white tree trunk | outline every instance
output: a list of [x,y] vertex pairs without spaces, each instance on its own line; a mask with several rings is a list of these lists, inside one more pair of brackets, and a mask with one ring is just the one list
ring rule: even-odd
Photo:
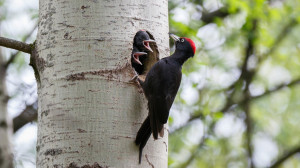
[[0,50],[0,168],[12,168],[13,166],[13,157],[11,147],[12,126],[12,123],[7,114],[7,107],[8,97],[7,95],[5,82],[7,81],[5,80],[6,74],[6,70],[4,67],[4,63],[3,58]]
[[146,100],[140,88],[135,84],[128,82],[134,75],[130,60],[133,38],[136,32],[142,28],[152,33],[157,43],[161,58],[169,55],[168,20],[168,7],[167,0],[81,0],[40,0],[40,14],[39,27],[36,45],[37,53],[35,58],[40,80],[38,87],[39,104],[38,123],[37,167],[79,167],[83,166],[106,167],[155,167],[160,168],[167,167],[167,153],[168,135],[154,142],[152,136],[143,152],[142,164],[138,165],[138,148],[134,143],[137,131],[148,113]]

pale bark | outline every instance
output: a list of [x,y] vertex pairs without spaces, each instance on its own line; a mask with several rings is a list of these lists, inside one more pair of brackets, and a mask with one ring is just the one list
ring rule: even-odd
[[1,49],[0,51],[0,167],[3,168],[12,168],[13,166],[13,158],[11,146],[12,126],[12,124],[11,119],[8,118],[7,111],[7,107],[8,97],[6,91],[5,80],[6,72],[5,65],[3,60],[3,56],[1,54]]
[[91,0],[87,1],[61,0],[40,0],[40,19],[36,47],[37,53],[34,57],[39,78],[38,89],[39,102],[38,115],[37,167],[98,167],[154,167],[160,168],[167,167],[167,153],[168,135],[161,139],[154,141],[151,137],[143,152],[142,164],[138,165],[138,149],[133,142],[140,126],[147,114],[146,100],[140,88],[135,84],[128,82],[134,75],[130,60],[133,38],[136,32],[141,29],[145,29],[152,33],[157,43],[161,58],[169,55],[168,20],[168,7],[167,0],[124,0],[120,1],[112,0]]

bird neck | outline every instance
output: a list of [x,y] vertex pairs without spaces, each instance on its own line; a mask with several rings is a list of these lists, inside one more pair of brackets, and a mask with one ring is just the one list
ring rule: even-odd
[[174,54],[170,56],[171,59],[177,62],[181,65],[185,64],[184,63],[189,57],[185,52],[178,50],[176,50]]

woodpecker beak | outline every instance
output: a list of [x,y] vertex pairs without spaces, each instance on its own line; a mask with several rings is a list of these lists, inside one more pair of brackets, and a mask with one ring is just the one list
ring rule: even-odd
[[181,38],[175,35],[176,34],[169,33],[169,36],[175,41],[179,41],[180,39]]
[[149,43],[152,42],[156,43],[155,42],[155,41],[151,39],[147,40],[144,40],[143,43],[144,47],[148,49],[149,51],[153,52],[153,50],[151,48]]
[[135,62],[141,65],[143,64],[139,61],[139,56],[148,54],[145,52],[135,52],[134,54],[133,52],[133,57]]

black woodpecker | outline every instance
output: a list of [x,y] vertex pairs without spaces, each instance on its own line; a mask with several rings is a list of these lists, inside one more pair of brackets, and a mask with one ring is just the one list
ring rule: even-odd
[[[153,52],[153,51],[150,46],[150,43],[156,42],[150,38],[149,34],[144,30],[141,30],[137,32],[134,38],[133,49],[131,60],[132,65],[135,70],[138,74],[140,74],[144,71],[144,67],[143,64],[146,58],[147,51],[148,52]],[[136,52],[146,52],[146,54],[140,54],[142,53],[137,54],[133,54]]]
[[152,67],[148,73],[144,82],[137,77],[137,79],[143,89],[145,95],[148,101],[148,106],[149,112],[147,117],[143,123],[137,134],[135,142],[139,147],[139,163],[141,163],[142,151],[146,144],[152,132],[154,139],[158,139],[158,133],[162,138],[164,134],[164,125],[167,121],[169,116],[169,111],[173,103],[175,97],[179,88],[181,81],[182,74],[181,69],[185,61],[194,56],[196,50],[195,43],[191,39],[183,37],[179,37],[173,34],[170,34],[170,37],[174,39],[176,48],[174,54],[168,57],[162,59],[155,63]]

